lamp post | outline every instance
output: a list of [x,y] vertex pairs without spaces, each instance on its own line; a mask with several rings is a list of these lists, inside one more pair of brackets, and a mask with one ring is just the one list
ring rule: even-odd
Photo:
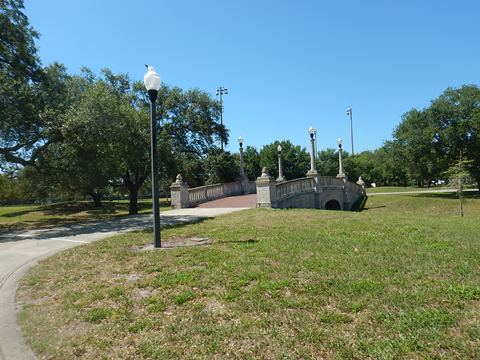
[[337,178],[345,178],[345,175],[343,167],[343,152],[342,148],[343,140],[340,138],[338,138],[337,143],[339,147],[339,152],[338,150],[339,158],[339,173],[337,174]]
[[283,167],[281,154],[282,150],[280,143],[277,148],[278,156],[278,164],[279,174],[277,179],[276,180],[277,182],[281,182],[285,181],[285,179],[283,175]]
[[159,75],[152,66],[148,66],[148,70],[144,77],[144,83],[149,95],[150,101],[151,127],[151,157],[152,179],[152,198],[153,206],[154,228],[154,248],[161,248],[160,223],[160,213],[158,189],[158,178],[157,155],[157,138],[156,115],[156,101],[161,82],[160,76]]
[[352,112],[352,108],[348,108],[346,112],[347,114],[350,118],[350,126],[351,144],[351,149],[352,155],[354,155],[354,151],[353,136],[353,129]]
[[311,148],[311,167],[309,171],[307,172],[307,176],[311,176],[316,175],[318,174],[315,168],[315,141],[316,129],[311,126],[308,131],[309,131],[310,136]]
[[[221,86],[217,88],[217,90],[216,95],[219,96],[221,109],[221,113],[220,116],[221,124],[223,127],[223,101],[222,96],[228,94],[228,89]],[[221,149],[223,152],[223,139],[221,139]]]
[[241,177],[242,181],[245,176],[244,167],[243,148],[243,144],[244,140],[242,136],[239,136],[238,140],[240,153],[240,179]]

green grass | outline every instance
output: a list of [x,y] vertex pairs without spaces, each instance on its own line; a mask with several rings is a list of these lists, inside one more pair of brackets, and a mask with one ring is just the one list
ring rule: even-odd
[[371,187],[366,189],[367,193],[367,194],[372,193],[394,192],[400,192],[419,191],[427,191],[431,190],[448,189],[445,187],[432,187],[430,188],[422,187],[406,186],[408,187],[394,186],[382,186],[380,187],[374,187],[376,188]]
[[17,295],[18,302],[24,304],[18,318],[28,341],[41,358],[107,358],[182,359],[186,358],[343,359],[441,359],[479,359],[480,353],[480,198],[471,196],[466,206],[464,219],[458,216],[458,201],[450,194],[422,194],[414,195],[371,197],[364,212],[339,212],[301,209],[289,210],[254,209],[162,231],[163,238],[200,236],[212,239],[212,245],[140,253],[133,250],[152,242],[152,234],[148,232],[126,234],[66,251],[44,261],[24,278]]
[[[94,208],[91,202],[82,201],[80,202],[68,202],[56,203],[48,205],[28,205],[6,206],[0,206],[0,231],[12,231],[44,227],[57,226],[61,224],[102,219],[117,216],[123,216],[128,215],[128,201],[121,200],[119,201],[102,201],[102,208]],[[140,214],[151,212],[151,201],[147,200],[140,200],[138,206]],[[170,210],[169,202],[162,198],[161,203],[161,211]]]

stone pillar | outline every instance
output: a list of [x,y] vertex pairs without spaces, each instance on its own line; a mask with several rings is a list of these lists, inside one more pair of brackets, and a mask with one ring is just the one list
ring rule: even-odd
[[283,167],[281,153],[282,149],[280,145],[279,144],[277,149],[278,151],[278,162],[279,174],[277,179],[276,180],[277,182],[281,182],[285,181],[285,177],[283,175]]
[[276,207],[276,184],[274,180],[268,173],[265,167],[262,170],[261,176],[257,178],[256,184],[257,192],[257,196],[256,207]]
[[310,135],[311,149],[310,153],[311,159],[311,167],[309,171],[306,173],[307,177],[312,176],[316,176],[318,173],[315,168],[315,143],[314,145],[315,140],[314,139],[315,129],[311,128],[310,129]]
[[357,184],[361,186],[363,190],[364,194],[365,192],[365,183],[362,178],[361,176],[360,176],[357,182]]
[[189,200],[188,187],[183,181],[182,177],[179,173],[176,178],[176,181],[172,183],[170,188],[171,190],[171,205],[172,209],[188,208],[190,205]]
[[339,152],[338,150],[339,158],[339,173],[337,174],[337,178],[345,178],[345,175],[343,167],[343,153],[342,146],[343,145],[339,144]]

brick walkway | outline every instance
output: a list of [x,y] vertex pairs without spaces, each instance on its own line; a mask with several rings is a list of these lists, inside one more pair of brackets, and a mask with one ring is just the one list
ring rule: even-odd
[[199,208],[256,208],[256,194],[250,194],[248,195],[244,195],[228,197],[208,202],[198,205]]

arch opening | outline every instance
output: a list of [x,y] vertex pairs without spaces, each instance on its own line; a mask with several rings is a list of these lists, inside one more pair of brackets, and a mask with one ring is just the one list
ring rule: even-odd
[[331,199],[333,200],[329,200],[325,205],[325,209],[328,210],[341,210],[341,208],[340,204],[337,200]]

